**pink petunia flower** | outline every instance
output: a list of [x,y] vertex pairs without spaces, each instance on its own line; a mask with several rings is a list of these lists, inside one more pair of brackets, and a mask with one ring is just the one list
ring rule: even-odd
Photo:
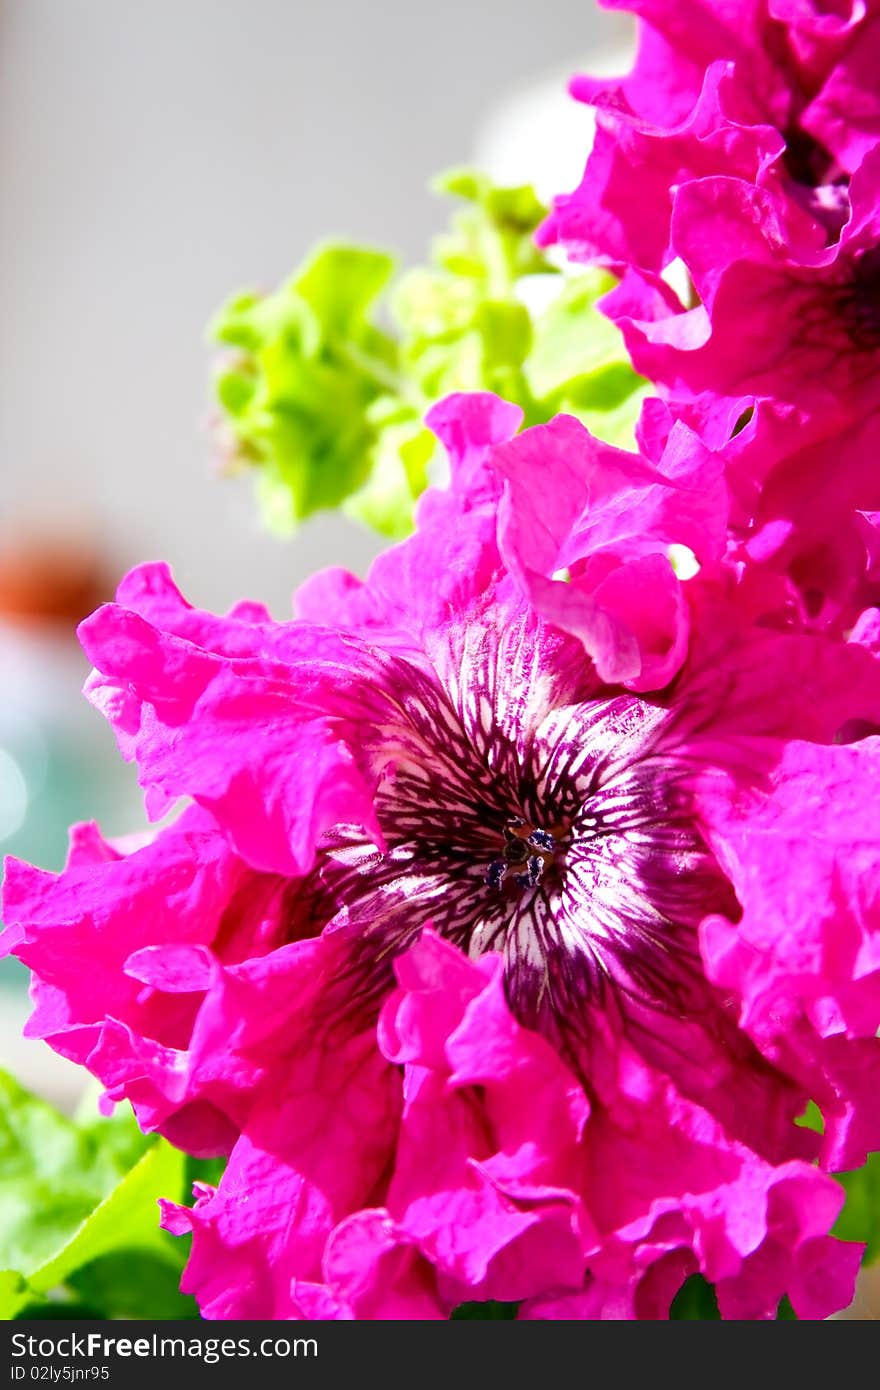
[[[880,227],[876,211],[880,152],[869,157],[851,181],[852,213],[838,239],[828,247],[817,223],[776,196],[731,178],[708,178],[685,185],[676,195],[672,235],[702,302],[686,310],[661,280],[630,271],[604,304],[619,324],[635,364],[667,392],[672,417],[687,421],[724,456],[734,532],[746,547],[745,558],[775,565],[803,596],[803,616],[852,621],[860,606],[877,601],[870,577],[874,566],[872,529],[863,518],[880,508],[880,489],[873,451],[880,413],[876,368],[880,360],[880,321],[876,308]],[[751,413],[751,426],[737,434]]]
[[631,6],[640,17],[640,45],[633,71],[618,83],[575,79],[573,93],[597,106],[597,135],[580,188],[559,198],[538,239],[561,244],[573,259],[609,262],[623,281],[601,306],[620,326],[635,366],[662,391],[675,420],[686,423],[723,456],[731,500],[732,560],[754,590],[766,589],[765,622],[796,622],[846,634],[863,608],[880,602],[863,515],[879,509],[873,442],[878,422],[877,367],[880,333],[877,309],[880,103],[875,75],[880,51],[880,7],[873,3],[827,5],[805,0],[751,0],[747,5],[701,0],[675,5],[648,0]]
[[880,7],[873,1],[830,6],[807,0],[688,0],[680,5],[661,0],[606,0],[610,7],[633,10],[639,17],[639,51],[632,72],[612,83],[579,76],[571,84],[572,95],[597,107],[597,135],[580,187],[558,198],[540,236],[545,243],[560,241],[576,259],[598,257],[656,272],[677,254],[669,237],[675,190],[688,182],[716,174],[774,186],[824,218],[844,220],[848,180],[880,139],[880,105],[875,74],[880,52]]
[[[284,1070],[285,1092],[256,1109],[219,1188],[200,1190],[194,1209],[166,1206],[165,1223],[176,1232],[193,1231],[193,1253],[184,1281],[209,1317],[442,1318],[463,1301],[520,1302],[524,1318],[666,1318],[672,1298],[688,1274],[701,1271],[716,1284],[722,1317],[769,1318],[786,1290],[801,1317],[822,1317],[849,1298],[860,1250],[826,1235],[840,1207],[840,1189],[800,1159],[772,1165],[735,1140],[702,1108],[686,1100],[621,1038],[591,1080],[591,1100],[545,1039],[515,1022],[505,996],[502,961],[495,955],[471,962],[429,930],[397,963],[399,983],[383,1007],[375,1042],[312,1049],[306,1092],[297,1093],[301,1070]],[[399,1112],[383,1087],[392,1073]]]
[[[770,1317],[786,1291],[801,1317],[823,1316],[849,1300],[860,1251],[828,1237],[843,1194],[820,1168],[854,1167],[880,1140],[874,1095],[880,1076],[880,924],[877,912],[877,738],[841,742],[880,722],[880,669],[866,646],[753,628],[708,539],[697,579],[676,580],[667,548],[696,541],[706,497],[719,484],[694,437],[679,427],[653,463],[596,446],[571,421],[512,437],[517,420],[502,402],[483,396],[448,400],[434,418],[452,458],[451,487],[425,496],[416,535],[378,560],[365,583],[332,571],[299,593],[297,620],[280,624],[251,604],[219,619],[187,606],[162,566],[139,569],[81,631],[96,670],[88,688],[138,767],[151,816],[191,801],[178,819],[130,853],[87,832],[60,877],[11,863],[6,892],[7,945],[35,972],[37,1009],[29,1030],[95,1071],[113,1099],[130,1097],[142,1123],[196,1153],[230,1152],[223,1181],[165,1219],[194,1237],[185,1283],[208,1317],[442,1317],[467,1300],[522,1303],[522,1317],[663,1317],[684,1278],[699,1271],[716,1286],[723,1316]],[[809,1098],[823,1111],[823,1137],[794,1123]]]

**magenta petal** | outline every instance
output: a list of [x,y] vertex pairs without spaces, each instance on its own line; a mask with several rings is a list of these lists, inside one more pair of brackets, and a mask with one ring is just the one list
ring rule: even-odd
[[666,558],[671,545],[693,547],[702,562],[716,565],[724,551],[726,493],[720,462],[685,428],[676,426],[665,441],[658,465],[598,442],[572,417],[560,416],[549,425],[534,427],[492,453],[492,464],[506,480],[499,530],[501,554],[526,595],[545,618],[582,641],[603,680],[648,690],[666,684],[682,664],[687,649],[688,619],[681,588]]
[[[702,813],[735,886],[744,917],[735,928],[721,919],[707,919],[701,939],[708,973],[739,996],[742,1026],[769,1057],[787,1056],[790,1068],[811,1079],[812,1094],[825,1113],[824,1161],[833,1168],[852,1168],[864,1162],[865,1149],[880,1147],[880,1127],[864,1108],[865,1089],[880,1082],[880,922],[877,878],[880,850],[874,821],[865,817],[866,798],[873,795],[880,740],[870,738],[856,747],[820,748],[796,742],[762,751],[769,782],[763,794],[739,787],[735,779],[708,781],[700,792]],[[841,1067],[841,1039],[861,1040],[859,1068]],[[806,830],[806,820],[818,797],[822,806],[822,835],[816,837]]]
[[433,1272],[416,1247],[382,1210],[364,1210],[350,1217],[336,1228],[330,1237],[324,1259],[324,1274],[327,1282],[352,1310],[352,1316],[362,1320],[446,1320],[447,1314],[435,1293]]
[[[286,1318],[294,1312],[296,1281],[319,1282],[324,1249],[330,1233],[343,1216],[366,1204],[388,1160],[396,1124],[399,1084],[369,1038],[360,1037],[341,1047],[296,1058],[275,1076],[278,1090],[256,1110],[234,1150],[220,1186],[214,1194],[198,1201],[188,1218],[193,1232],[192,1252],[181,1284],[184,1291],[195,1293],[205,1318],[249,1317]],[[173,1216],[176,1225],[186,1218]]]

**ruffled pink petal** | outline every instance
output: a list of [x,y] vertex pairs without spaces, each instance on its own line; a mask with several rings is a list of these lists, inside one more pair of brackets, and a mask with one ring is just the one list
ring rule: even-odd
[[[385,1005],[379,1039],[393,1059],[400,1059],[403,1038],[407,1063],[403,1111],[395,1171],[386,1200],[390,1212],[436,1268],[441,1288],[457,1290],[454,1301],[520,1299],[546,1285],[578,1278],[583,1265],[584,1215],[571,1187],[578,1167],[578,1148],[588,1113],[586,1097],[547,1043],[516,1025],[504,1000],[497,960],[490,977],[482,964],[471,964],[431,933],[426,933],[399,965],[400,990]],[[445,1019],[443,1048],[431,1025]],[[449,1004],[457,998],[459,1019],[452,1023]],[[475,1109],[471,1096],[482,1094],[483,1105]]]
[[354,1215],[337,1226],[329,1239],[324,1259],[324,1274],[328,1284],[351,1310],[351,1315],[360,1320],[446,1320],[449,1311],[438,1301],[433,1271],[412,1240],[395,1224],[385,1210],[365,1210]]
[[[146,843],[125,855],[102,840],[93,826],[77,832],[68,868],[56,876],[10,860],[4,888],[4,918],[10,924],[2,943],[32,969],[35,1010],[25,1029],[29,1036],[45,1038],[55,1050],[90,1069],[113,1099],[129,1098],[144,1129],[158,1129],[196,1154],[228,1152],[251,1105],[260,1066],[232,1051],[239,1018],[229,1010],[230,988],[241,968],[235,963],[253,955],[250,971],[265,970],[293,922],[284,881],[254,873],[231,853],[226,840],[203,812],[191,809],[174,825],[151,835]],[[295,984],[289,971],[285,981],[286,1009]]]
[[535,427],[492,452],[491,462],[506,482],[500,510],[499,537],[502,557],[531,604],[555,626],[578,637],[594,661],[601,679],[643,690],[665,685],[681,666],[687,649],[688,613],[680,585],[666,556],[672,544],[693,548],[702,564],[717,564],[724,552],[727,499],[721,464],[686,427],[674,426],[667,437],[658,464],[598,442],[572,417],[560,416],[549,425]]
[[[231,657],[160,629],[121,605],[107,605],[80,626],[81,641],[98,669],[86,688],[91,698],[115,727],[124,756],[136,758],[149,812],[158,817],[181,796],[192,796],[224,826],[236,851],[257,869],[294,875],[310,868],[321,831],[343,819],[356,819],[382,839],[371,808],[374,779],[364,775],[339,728],[305,693],[319,685],[327,692],[339,687],[340,658],[351,663],[351,653],[338,638],[302,624],[274,625],[275,654]],[[252,738],[255,725],[261,728],[260,740]]]
[[[843,1202],[842,1188],[810,1165],[797,1160],[775,1167],[731,1139],[706,1111],[682,1098],[671,1085],[622,1048],[615,1085],[606,1084],[602,1105],[595,1110],[588,1134],[586,1189],[604,1235],[600,1249],[590,1258],[590,1269],[613,1309],[625,1303],[623,1296],[629,1289],[637,1318],[667,1318],[671,1299],[688,1273],[700,1272],[717,1290],[723,1317],[772,1318],[783,1293],[797,1289],[799,1317],[823,1317],[850,1302],[862,1247],[835,1242],[827,1234]],[[801,1279],[816,1291],[815,1264],[823,1264],[826,1283],[819,1297],[802,1296]],[[598,1316],[620,1316],[612,1310]]]
[[[802,1076],[825,1113],[824,1163],[831,1168],[852,1168],[864,1162],[865,1150],[880,1147],[880,1129],[863,1105],[869,1089],[880,1084],[880,897],[878,831],[866,808],[875,792],[880,741],[873,737],[851,747],[820,748],[797,742],[742,751],[767,769],[764,788],[739,784],[736,776],[707,778],[699,791],[700,812],[718,855],[734,884],[744,914],[737,926],[715,917],[706,921],[701,939],[707,973],[740,999],[740,1024],[768,1055]],[[859,1068],[839,1070],[848,1051],[840,1046],[844,1039],[858,1040]],[[850,1093],[854,1071],[857,1091]]]
[[324,1252],[331,1232],[345,1216],[368,1205],[392,1155],[400,1102],[398,1075],[376,1051],[374,1039],[364,1034],[322,1048],[317,1039],[276,1070],[274,1094],[267,1095],[254,1112],[236,1146],[219,1188],[201,1197],[191,1210],[166,1205],[165,1224],[175,1231],[191,1229],[194,1244],[180,1287],[197,1296],[203,1316],[210,1318],[284,1318],[296,1315],[298,1282],[321,1283]]
[[697,99],[683,120],[674,125],[655,125],[629,109],[624,91],[604,89],[597,93],[576,82],[574,93],[597,104],[597,131],[581,184],[570,194],[558,197],[537,238],[543,244],[561,243],[573,260],[604,260],[658,272],[671,260],[670,225],[674,190],[683,183],[722,171],[758,183],[785,147],[782,135],[770,125],[742,125],[730,116],[736,109],[736,78],[732,64],[726,60],[709,64]]

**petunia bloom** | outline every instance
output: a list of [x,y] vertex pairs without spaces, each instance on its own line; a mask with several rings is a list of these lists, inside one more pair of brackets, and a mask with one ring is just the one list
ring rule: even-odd
[[[187,606],[163,567],[141,568],[81,631],[96,670],[88,688],[138,769],[154,817],[185,797],[195,805],[130,854],[94,839],[60,877],[12,864],[6,900],[10,947],[35,971],[38,1008],[30,1029],[95,1070],[113,1098],[130,1097],[142,1120],[195,1152],[231,1152],[223,1181],[165,1219],[195,1237],[185,1281],[208,1317],[446,1317],[459,1302],[522,1302],[521,1316],[664,1317],[682,1280],[699,1271],[715,1285],[724,1316],[770,1317],[786,1291],[800,1316],[823,1316],[849,1300],[860,1250],[829,1238],[842,1192],[820,1168],[854,1167],[880,1140],[874,1097],[880,1074],[876,816],[878,739],[843,744],[855,722],[880,724],[880,670],[864,646],[753,629],[708,546],[705,572],[676,588],[688,635],[671,668],[645,683],[645,634],[630,617],[659,560],[701,507],[681,430],[658,466],[574,446],[570,423],[512,438],[515,421],[501,401],[483,397],[449,400],[434,419],[452,456],[451,487],[425,496],[417,536],[383,556],[364,583],[334,571],[300,593],[296,620],[279,624],[251,605],[220,619]],[[569,460],[568,516],[554,514],[533,479],[542,442],[551,469]],[[794,1123],[809,1099],[824,1113],[823,1137]],[[623,653],[637,653],[634,678],[602,672]],[[596,567],[620,583],[603,598]],[[572,578],[552,578],[559,557]]]
[[[604,303],[621,328],[636,365],[666,390],[672,417],[689,421],[728,460],[725,475],[734,502],[732,518],[753,559],[774,557],[804,591],[813,590],[838,609],[851,592],[855,602],[872,562],[870,533],[861,517],[880,508],[874,441],[880,415],[876,368],[880,359],[880,325],[875,304],[880,235],[876,211],[880,154],[869,157],[852,181],[852,212],[839,238],[828,247],[816,222],[770,193],[729,178],[704,179],[684,186],[677,194],[673,219],[674,240],[702,302],[687,310],[660,280],[630,271]],[[750,414],[757,414],[750,429],[735,437]]]
[[647,0],[630,6],[640,16],[640,46],[632,72],[618,83],[575,79],[573,93],[597,106],[597,135],[580,188],[559,198],[539,237],[560,244],[574,260],[598,260],[613,265],[622,282],[601,304],[620,327],[634,364],[662,393],[674,419],[696,429],[708,447],[722,452],[731,499],[731,559],[768,598],[764,621],[793,621],[843,634],[880,595],[872,579],[872,543],[863,518],[879,509],[873,442],[878,420],[878,192],[880,117],[875,76],[880,47],[880,11],[875,3],[834,5],[763,0],[732,6],[719,0],[691,0],[683,6]]
[[732,4],[725,0],[688,0],[681,5],[662,0],[605,0],[611,7],[632,10],[639,16],[639,51],[631,73],[614,82],[578,77],[571,84],[572,95],[597,107],[597,134],[580,187],[557,198],[540,240],[562,243],[575,259],[599,258],[656,272],[677,255],[669,235],[676,189],[702,177],[724,176],[783,190],[786,196],[828,219],[845,221],[848,181],[880,139],[880,107],[875,74],[880,51],[880,8],[872,1],[830,7],[808,0],[755,0]]

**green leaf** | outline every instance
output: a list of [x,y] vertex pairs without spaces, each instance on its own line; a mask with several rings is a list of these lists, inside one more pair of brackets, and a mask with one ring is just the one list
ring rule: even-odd
[[508,370],[521,367],[531,346],[532,336],[532,326],[529,314],[522,304],[487,300],[479,305],[474,316],[474,326],[483,339],[483,359],[487,381],[497,375],[499,369]]
[[24,1303],[14,1315],[16,1319],[24,1320],[43,1319],[54,1320],[58,1319],[99,1320],[105,1316],[100,1307],[81,1302],[71,1298],[59,1299],[54,1301]]
[[345,244],[320,246],[312,255],[292,282],[292,287],[312,309],[326,337],[359,336],[368,327],[369,310],[391,277],[394,267],[394,260],[384,252]]
[[427,484],[427,468],[435,447],[434,435],[415,419],[386,423],[378,432],[378,437],[372,456],[373,464],[367,483],[349,497],[344,505],[346,512],[390,539],[400,539],[412,532],[414,503]]
[[[672,1302],[669,1316],[670,1320],[720,1320],[720,1315],[715,1288],[700,1274],[693,1274],[685,1280]],[[779,1302],[775,1320],[798,1320],[787,1294]]]
[[0,1275],[0,1319],[8,1319],[14,1317],[19,1310],[27,1305],[30,1297],[27,1284],[22,1275],[12,1270],[1,1270]]
[[865,1242],[866,1248],[862,1263],[869,1266],[880,1257],[880,1153],[873,1153],[860,1169],[834,1175],[846,1191],[846,1200],[832,1233],[844,1240]]
[[177,1260],[169,1260],[168,1255],[147,1251],[141,1246],[113,1251],[88,1263],[67,1278],[68,1287],[86,1305],[103,1310],[112,1309],[112,1316],[121,1318],[194,1319],[199,1316],[196,1300],[179,1293],[181,1267]]
[[589,375],[610,360],[626,360],[621,348],[619,330],[595,308],[596,301],[614,285],[614,279],[604,271],[589,270],[562,282],[559,294],[550,302],[537,321],[534,347],[529,360],[528,373],[531,387],[538,398],[547,399],[571,393],[572,385],[578,378]]
[[801,1127],[809,1129],[819,1134],[824,1134],[824,1118],[818,1106],[811,1099],[807,1104],[803,1113],[795,1119],[795,1124]]
[[317,510],[334,507],[363,486],[369,475],[377,433],[370,420],[370,409],[381,396],[397,387],[395,344],[370,315],[393,270],[393,260],[382,252],[346,245],[326,245],[317,249],[291,279],[273,295],[262,297],[250,293],[233,297],[215,318],[210,331],[216,340],[237,349],[237,356],[221,365],[216,382],[217,397],[236,447],[239,462],[259,469],[259,493],[269,526],[284,533]]
[[[38,1304],[81,1302],[96,1313],[95,1285],[77,1291],[76,1281],[83,1270],[110,1256],[126,1254],[133,1269],[144,1254],[157,1266],[164,1265],[161,1298],[154,1297],[158,1283],[143,1285],[140,1316],[161,1316],[153,1308],[171,1306],[170,1291],[176,1290],[187,1247],[159,1229],[158,1197],[180,1200],[185,1194],[185,1158],[164,1141],[141,1134],[128,1108],[119,1107],[113,1118],[75,1122],[25,1091],[12,1077],[0,1071],[0,1269],[0,1317],[11,1318]],[[117,1316],[110,1283],[105,1281],[100,1316]]]
[[483,1303],[472,1302],[460,1305],[450,1314],[450,1320],[516,1320],[519,1303],[505,1303],[494,1301],[488,1301]]
[[175,1199],[181,1197],[184,1169],[184,1156],[162,1140],[155,1140],[134,1166],[95,1207],[58,1252],[28,1275],[30,1288],[43,1293],[62,1283],[78,1269],[114,1251],[136,1248],[167,1259],[169,1250],[167,1234],[160,1229],[156,1198],[161,1195]]
[[[121,1170],[112,1151],[96,1142],[94,1130],[83,1130],[23,1089],[7,1073],[0,1073],[0,1267],[17,1270],[28,1276],[64,1244],[118,1180]],[[142,1148],[149,1142],[141,1136]]]
[[672,1302],[669,1315],[670,1320],[720,1320],[715,1288],[700,1274],[693,1274],[685,1280]]
[[642,402],[651,392],[649,385],[640,388],[619,405],[609,409],[602,408],[564,407],[577,416],[593,435],[616,447],[632,451],[636,448],[635,427]]

